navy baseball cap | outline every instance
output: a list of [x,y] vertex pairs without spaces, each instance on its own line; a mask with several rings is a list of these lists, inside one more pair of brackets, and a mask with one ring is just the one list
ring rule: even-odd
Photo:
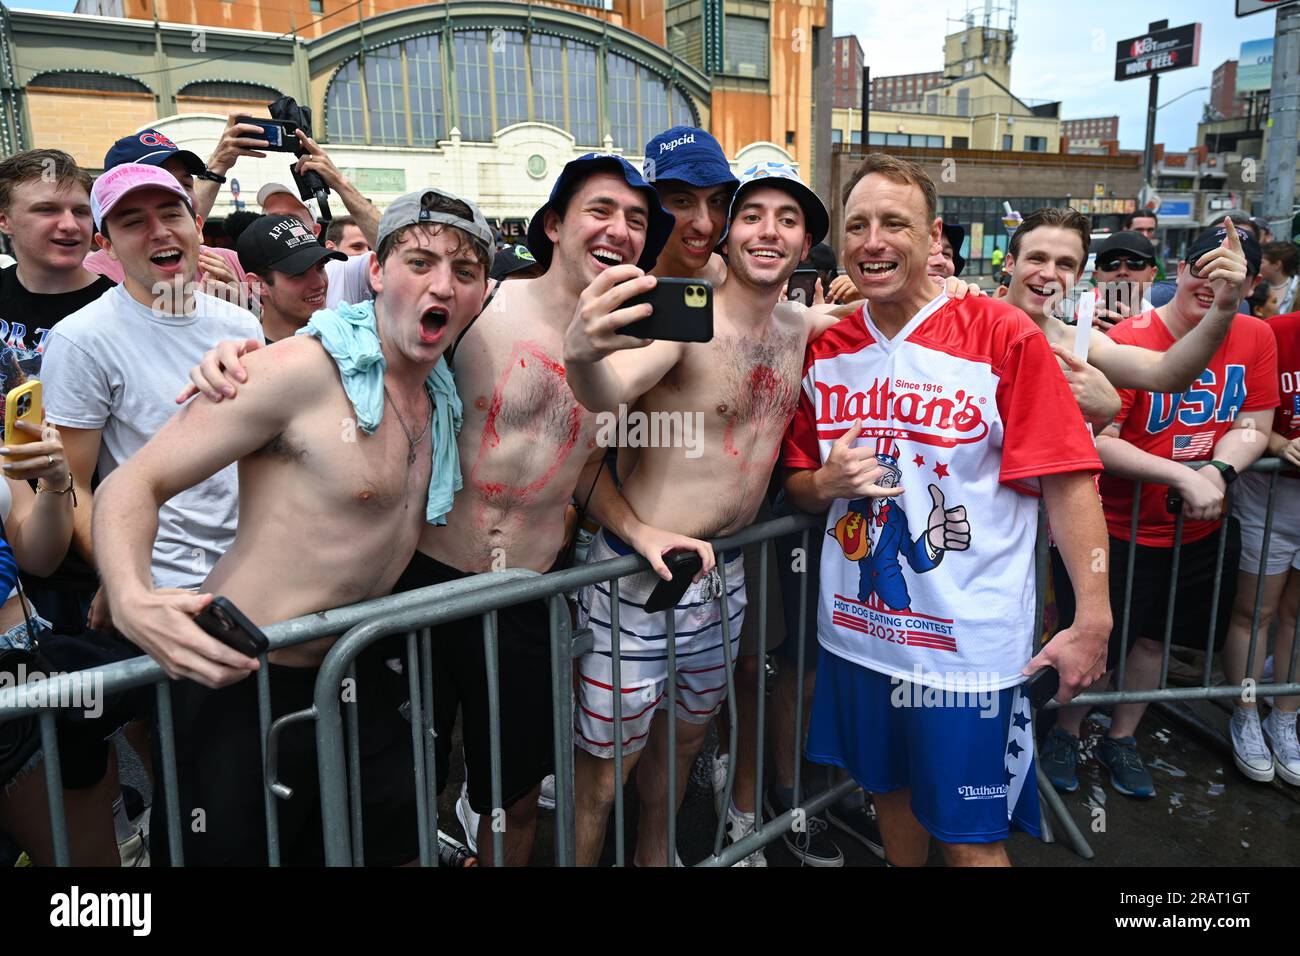
[[547,203],[537,210],[529,224],[527,246],[542,269],[549,269],[552,260],[553,244],[545,231],[545,218],[548,211],[566,204],[581,181],[596,172],[612,172],[621,174],[630,187],[644,193],[648,199],[649,217],[646,239],[642,254],[636,264],[647,273],[651,270],[676,225],[676,219],[662,207],[657,192],[627,160],[617,155],[595,152],[582,155],[565,165],[554,185]]
[[[1201,257],[1221,245],[1226,237],[1226,226],[1222,223],[1203,232],[1194,239],[1188,248],[1184,259],[1190,265],[1194,265]],[[1248,233],[1238,228],[1237,233],[1242,250],[1247,262],[1247,276],[1258,276],[1262,260],[1262,250],[1257,241]]]
[[954,267],[954,276],[959,276],[964,268],[965,260],[960,251],[966,235],[964,227],[955,223],[949,223],[945,221],[942,226],[943,233],[948,239],[952,247],[952,256]]
[[699,128],[684,126],[675,126],[652,138],[646,145],[642,172],[645,179],[652,184],[661,180],[681,181],[695,187],[729,186],[734,190],[740,183],[733,173],[720,144],[707,132]]
[[163,133],[151,128],[124,137],[115,142],[105,156],[103,169],[107,170],[125,163],[135,163],[158,166],[174,157],[180,157],[184,162],[187,170],[194,176],[207,171],[206,163],[195,153],[181,149]]

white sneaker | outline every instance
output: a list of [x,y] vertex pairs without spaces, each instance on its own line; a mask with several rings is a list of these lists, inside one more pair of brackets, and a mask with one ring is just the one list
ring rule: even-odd
[[1297,738],[1297,714],[1293,712],[1289,713],[1274,709],[1266,720],[1262,722],[1262,730],[1274,757],[1277,775],[1284,781],[1294,786],[1300,786],[1300,742]]
[[1275,773],[1273,756],[1264,739],[1258,714],[1255,709],[1235,707],[1230,724],[1230,733],[1236,766],[1246,777],[1259,782],[1273,781]]
[[550,810],[554,810],[556,806],[556,782],[554,774],[549,774],[543,780],[541,784],[537,804],[539,808]]
[[724,809],[724,803],[729,762],[729,754],[714,754],[711,759],[711,767],[712,783],[715,812],[718,817],[722,816]]
[[[753,832],[755,827],[755,814],[741,813],[733,806],[728,809],[727,822],[727,832],[731,843],[735,843]],[[763,848],[760,848],[753,853],[734,864],[734,867],[768,867]]]
[[151,866],[149,851],[142,828],[137,826],[133,835],[123,842],[118,844],[121,866],[127,868]]
[[474,811],[469,801],[467,783],[463,783],[461,793],[455,805],[456,816],[464,831],[467,845],[471,854],[477,856],[476,837],[480,819],[480,815]]

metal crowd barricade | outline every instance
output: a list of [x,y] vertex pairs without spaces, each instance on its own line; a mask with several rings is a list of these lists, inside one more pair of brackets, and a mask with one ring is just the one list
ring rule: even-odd
[[[1229,486],[1225,501],[1224,514],[1217,536],[1217,554],[1201,684],[1193,687],[1169,687],[1168,680],[1177,587],[1185,518],[1181,511],[1176,514],[1167,607],[1162,633],[1163,642],[1159,682],[1157,688],[1135,690],[1126,687],[1126,660],[1132,641],[1143,636],[1130,633],[1134,595],[1133,590],[1141,496],[1143,482],[1135,480],[1129,535],[1123,606],[1111,609],[1115,624],[1120,628],[1120,652],[1115,672],[1116,690],[1080,693],[1070,704],[1083,706],[1241,698],[1244,688],[1233,684],[1212,685],[1215,635],[1224,574],[1236,575],[1240,569],[1224,567],[1233,489]],[[1269,486],[1245,674],[1252,675],[1260,640],[1260,618],[1263,601],[1266,565],[1276,512],[1274,508],[1279,481],[1300,479],[1282,477],[1282,472],[1296,470],[1275,457],[1258,460],[1248,471],[1269,475]],[[1040,795],[1074,850],[1086,858],[1092,858],[1093,852],[1066,809],[1063,801],[1047,778],[1040,764],[1036,764]],[[1296,621],[1289,662],[1275,660],[1273,681],[1254,686],[1255,697],[1300,695],[1300,684],[1297,680],[1297,663],[1300,658],[1300,619]],[[1039,600],[1035,634],[1042,636],[1043,627],[1046,536],[1039,533]],[[1189,467],[1205,466],[1203,462],[1188,462]],[[1054,701],[1047,706],[1058,707]]]
[[[567,593],[606,582],[612,598],[612,668],[614,688],[621,687],[619,581],[648,569],[644,559],[631,555],[542,575],[521,569],[489,573],[296,619],[266,628],[272,650],[342,633],[320,666],[312,707],[271,720],[270,678],[264,654],[256,680],[264,775],[268,862],[280,865],[276,799],[290,799],[293,793],[277,780],[277,748],[283,729],[299,721],[314,720],[326,864],[359,866],[364,860],[361,813],[360,738],[353,708],[344,708],[340,692],[344,678],[356,679],[356,658],[366,647],[387,636],[404,634],[420,863],[437,866],[438,801],[432,699],[432,655],[439,625],[473,616],[482,618],[488,681],[492,806],[502,807],[500,703],[497,610],[540,599],[548,605],[556,785],[555,863],[575,864],[574,744],[572,662],[594,646],[590,631],[573,632]],[[154,684],[170,859],[174,866],[184,864],[169,681],[159,666],[144,657],[43,681],[40,703],[31,684],[0,690],[0,723],[39,711],[55,862],[67,866],[71,856],[63,804],[56,720],[59,698],[69,695],[72,680],[102,678],[104,694]],[[1165,624],[1160,686],[1150,690],[1126,689],[1123,660],[1129,646],[1128,620],[1132,606],[1135,543],[1131,542],[1123,608],[1112,609],[1123,633],[1117,690],[1085,693],[1075,703],[1104,704],[1237,697],[1241,687],[1211,685],[1215,614],[1211,615],[1202,685],[1189,688],[1167,686],[1172,630],[1172,605]],[[717,822],[712,851],[699,866],[730,866],[778,838],[858,786],[849,779],[810,796],[804,792],[801,753],[795,752],[793,809],[769,822],[756,813],[755,832],[725,847],[725,818]],[[822,533],[823,516],[797,515],[764,522],[714,544],[718,552],[761,542],[759,591],[749,610],[757,609],[758,648],[766,648],[769,540],[799,533],[804,555],[809,554],[810,534]],[[1093,854],[1040,767],[1039,790],[1051,816],[1077,852],[1089,858]],[[730,752],[737,753],[739,727],[729,614],[722,615]],[[1282,661],[1276,662],[1274,682],[1256,687],[1259,696],[1300,694],[1296,676],[1300,637],[1297,633],[1283,681]],[[756,808],[763,804],[766,667],[758,669]],[[805,642],[816,638],[807,632],[808,580],[800,576],[797,642],[795,687],[803,687]],[[612,759],[617,783],[613,808],[616,866],[625,862],[621,746]],[[1042,635],[1048,544],[1040,522],[1036,567],[1039,583],[1035,633]],[[1267,555],[1281,462],[1266,458],[1250,470],[1271,475],[1263,551]],[[668,713],[676,713],[676,658],[671,615],[667,611]],[[1258,648],[1263,573],[1255,599],[1247,673],[1251,673]],[[677,827],[676,800],[667,800],[668,862],[674,864]],[[675,720],[669,719],[668,784],[677,778]],[[623,742],[621,693],[615,692],[613,722],[614,742]],[[1221,531],[1214,585],[1216,599],[1224,576],[1225,541]],[[503,858],[503,834],[494,826],[491,853],[498,864]],[[729,805],[735,785],[735,760],[730,762],[724,797]],[[1175,531],[1174,580],[1184,518],[1178,516]],[[795,694],[795,727],[803,727],[803,695]],[[718,567],[726,594],[725,566]],[[1135,493],[1134,529],[1140,495]]]

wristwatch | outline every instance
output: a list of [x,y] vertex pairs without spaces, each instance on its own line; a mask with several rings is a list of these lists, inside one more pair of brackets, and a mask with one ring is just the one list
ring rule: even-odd
[[1229,486],[1238,478],[1238,473],[1232,464],[1217,460],[1211,460],[1208,465],[1216,468],[1221,473],[1225,486]]
[[224,184],[228,181],[226,177],[209,169],[205,169],[204,171],[195,175],[195,178],[207,180],[220,184]]

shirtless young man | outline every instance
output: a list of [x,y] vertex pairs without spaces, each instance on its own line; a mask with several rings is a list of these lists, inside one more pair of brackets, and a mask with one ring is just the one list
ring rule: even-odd
[[1198,326],[1165,353],[1117,343],[1095,328],[1090,334],[1086,362],[1075,355],[1076,326],[1068,326],[1052,314],[1053,308],[1082,275],[1086,264],[1090,242],[1089,218],[1072,209],[1047,207],[1030,213],[1012,236],[1005,266],[1012,279],[1006,301],[1025,312],[1044,331],[1063,368],[1086,420],[1099,432],[1119,413],[1120,405],[1116,387],[1177,394],[1194,383],[1226,336],[1235,310],[1213,305]]
[[[547,272],[539,278],[505,282],[455,347],[455,379],[465,412],[458,445],[464,480],[445,527],[425,527],[417,551],[394,590],[410,590],[508,566],[545,572],[554,566],[571,533],[565,515],[576,490],[579,505],[589,497],[606,450],[597,447],[597,417],[580,406],[567,385],[562,359],[563,335],[583,290],[616,260],[652,266],[672,226],[651,188],[629,164],[613,156],[591,154],[568,163],[558,179],[548,202],[534,217],[528,245]],[[549,612],[542,600],[498,611],[504,833],[503,862],[525,866],[530,859],[536,822],[538,789],[552,762]],[[489,716],[481,620],[475,617],[441,627],[435,647],[433,691],[438,781],[446,781],[456,712],[461,709],[470,813],[457,806],[472,843],[486,851],[493,839]],[[661,570],[663,552],[694,547],[711,563],[708,544],[643,526],[633,535],[638,547]],[[212,398],[226,382],[217,360],[239,378],[235,343],[225,343],[194,375]]]
[[[626,300],[653,287],[656,279],[627,264],[605,272],[583,293],[565,341],[565,362],[573,392],[589,409],[610,411],[625,403],[640,412],[703,416],[703,449],[700,457],[686,457],[679,448],[642,448],[621,490],[627,502],[600,502],[604,529],[588,554],[591,562],[625,552],[641,521],[700,537],[728,536],[749,524],[759,508],[784,431],[796,406],[802,356],[813,325],[803,307],[779,301],[786,282],[809,248],[826,234],[829,218],[824,206],[787,165],[764,164],[745,171],[729,212],[729,278],[714,296],[714,339],[707,343],[649,342],[616,334],[616,329],[649,313],[649,306],[625,307]],[[638,610],[655,583],[649,574],[621,582],[623,741],[625,775],[640,763],[641,822],[636,854],[637,865],[666,864],[667,723],[654,717],[667,703],[664,618]],[[726,555],[727,611],[732,649],[724,651],[716,575],[691,586],[674,613],[678,660],[677,761],[674,799],[679,802],[709,719],[721,703],[725,686],[723,667],[735,654],[745,603],[743,564],[738,554]],[[581,659],[576,762],[578,863],[592,866],[598,859],[617,785],[610,758],[613,753],[609,594],[595,587],[582,594],[582,618],[596,630],[596,650]]]
[[[308,334],[287,339],[245,358],[250,373],[238,403],[193,401],[105,481],[96,495],[94,541],[116,626],[179,680],[172,686],[182,821],[202,807],[207,825],[198,833],[184,827],[187,863],[265,863],[262,765],[254,682],[243,680],[259,665],[201,631],[191,618],[220,593],[256,623],[266,624],[387,594],[412,555],[424,526],[447,512],[458,469],[452,428],[458,404],[442,352],[483,304],[493,234],[479,211],[456,197],[430,189],[400,198],[386,212],[369,279],[378,293],[374,305],[315,315]],[[359,711],[366,778],[365,845],[369,863],[405,863],[417,855],[409,764],[409,727],[399,714],[404,680],[363,655],[360,686],[370,688]],[[148,561],[160,504],[237,460],[239,470],[240,520],[233,544],[211,571],[200,594],[154,591]],[[300,795],[280,806],[281,841],[286,862],[320,861],[322,828],[311,797],[317,782],[312,734],[286,734],[281,744],[281,777]],[[324,638],[271,653],[273,716],[310,705],[317,668],[335,638]],[[377,350],[384,358],[368,381],[358,384],[360,362]],[[342,385],[338,355],[344,337],[361,347],[342,362],[350,374]],[[165,839],[166,825],[155,817],[154,840]]]

